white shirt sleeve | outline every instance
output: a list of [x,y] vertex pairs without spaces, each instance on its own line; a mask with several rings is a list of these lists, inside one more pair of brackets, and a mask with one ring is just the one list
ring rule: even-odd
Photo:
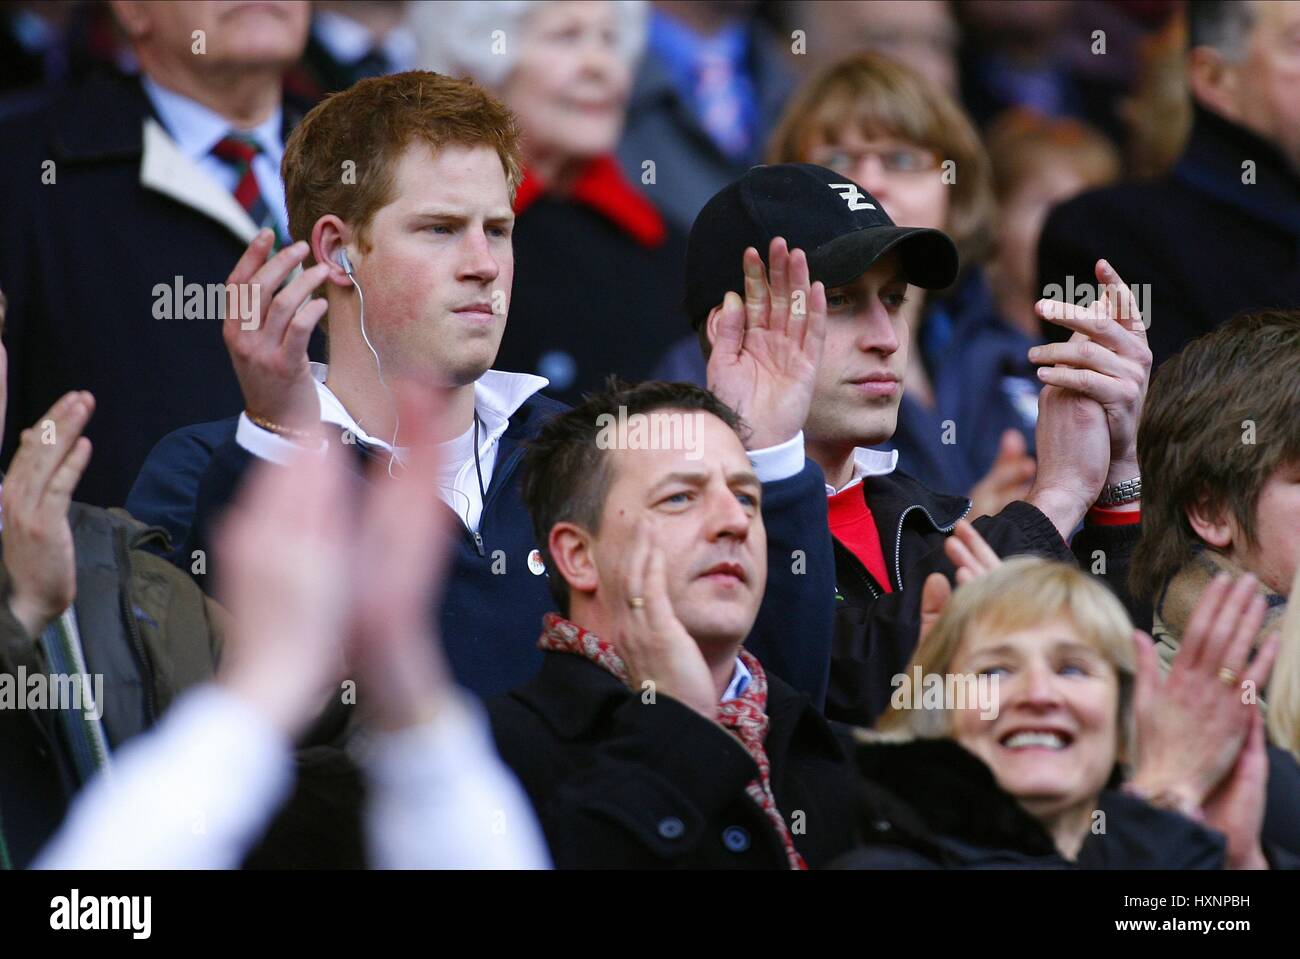
[[183,695],[155,728],[128,742],[113,758],[113,764],[90,782],[74,800],[63,824],[32,865],[37,869],[235,869],[262,835],[291,790],[294,775],[291,743],[288,738],[237,696],[210,682]]
[[[305,447],[290,440],[258,426],[251,421],[245,412],[241,412],[238,419],[236,435],[236,443],[257,458],[280,465],[289,465],[297,455],[303,451]],[[318,450],[323,453],[327,447],[327,442],[322,438]]]
[[775,446],[749,452],[749,458],[760,483],[769,483],[787,479],[801,472],[805,464],[804,433],[801,431],[792,438]]
[[441,709],[431,724],[378,735],[368,741],[359,758],[367,773],[369,801],[364,815],[370,866],[389,869],[547,869],[551,865],[547,846],[531,806],[518,780],[497,755],[485,714],[478,703],[459,696]]

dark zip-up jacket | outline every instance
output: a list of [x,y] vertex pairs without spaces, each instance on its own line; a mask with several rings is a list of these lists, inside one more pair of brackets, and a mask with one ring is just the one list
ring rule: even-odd
[[[904,671],[919,638],[921,589],[928,574],[938,571],[954,580],[955,569],[943,552],[943,540],[972,507],[968,498],[937,493],[897,469],[888,475],[868,477],[860,484],[881,536],[892,592],[887,593],[850,550],[834,541],[836,592],[835,632],[827,706],[828,718],[869,727],[888,704],[892,677]],[[1014,501],[995,516],[976,519],[973,525],[999,556],[1030,554],[1072,563],[1077,556],[1086,569],[1096,569],[1114,588],[1123,587],[1131,553],[1139,534],[1138,527],[1086,527],[1074,537],[1073,553],[1049,519],[1028,502]]]

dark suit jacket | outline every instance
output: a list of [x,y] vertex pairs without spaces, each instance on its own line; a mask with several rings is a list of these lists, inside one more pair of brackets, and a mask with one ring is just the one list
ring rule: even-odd
[[[36,422],[59,396],[71,389],[91,389],[99,403],[87,430],[95,451],[77,493],[78,499],[99,506],[119,506],[152,445],[173,429],[238,413],[243,401],[222,339],[220,319],[155,319],[156,285],[223,283],[257,228],[231,196],[208,177],[194,177],[192,167],[169,140],[144,133],[149,120],[162,132],[138,79],[97,75],[60,93],[48,109],[7,120],[0,129],[0,284],[10,301],[5,339],[9,354],[9,403],[1,463],[7,464],[22,429]],[[285,105],[286,127],[296,111]]]
[[[602,668],[577,654],[548,652],[538,676],[522,688],[488,703],[498,750],[522,782],[538,814],[556,865],[561,868],[789,868],[778,833],[744,789],[758,771],[748,753],[732,735],[667,695],[649,704]],[[796,846],[812,868],[824,865],[853,846],[858,782],[832,729],[805,697],[769,673],[768,713],[771,723],[765,746],[771,763],[773,792]]]
[[[1040,290],[1057,283],[1068,293],[1067,276],[1076,286],[1095,283],[1095,260],[1105,257],[1129,285],[1149,285],[1149,302],[1143,294],[1141,307],[1156,365],[1180,350],[1187,341],[1208,332],[1243,310],[1300,307],[1300,176],[1273,145],[1207,111],[1198,109],[1191,140],[1171,173],[1151,182],[1127,183],[1086,193],[1054,209],[1045,223],[1038,252]],[[1067,340],[1071,331],[1045,322],[1045,332],[1050,339]]]

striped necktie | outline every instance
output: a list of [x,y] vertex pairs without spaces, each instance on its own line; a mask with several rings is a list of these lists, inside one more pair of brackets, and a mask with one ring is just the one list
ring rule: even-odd
[[254,138],[231,132],[213,147],[212,154],[235,170],[238,179],[234,192],[234,196],[258,228],[270,226],[276,233],[276,248],[286,245],[286,239],[282,234],[280,226],[263,196],[254,173],[252,164],[255,157],[264,151]]

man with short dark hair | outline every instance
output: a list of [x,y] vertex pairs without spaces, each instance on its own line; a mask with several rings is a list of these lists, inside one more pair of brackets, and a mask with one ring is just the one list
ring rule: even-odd
[[[807,868],[827,864],[853,843],[856,781],[837,740],[809,697],[788,686],[742,646],[758,614],[767,579],[768,556],[761,504],[763,489],[746,453],[738,417],[710,393],[692,385],[652,382],[630,387],[616,383],[548,422],[530,446],[523,489],[544,552],[561,613],[548,614],[541,634],[542,668],[534,680],[489,704],[498,749],[531,795],[557,867]],[[635,433],[684,438],[650,447],[630,440]],[[790,621],[791,640],[803,625]]]
[[1194,113],[1190,140],[1172,169],[1156,180],[1121,184],[1082,194],[1052,210],[1043,227],[1038,254],[1038,279],[1043,296],[1053,284],[1077,303],[1091,295],[1091,267],[1103,253],[1141,296],[1141,307],[1157,366],[1188,342],[1244,310],[1300,308],[1300,117],[1300,1],[1198,0],[1187,4],[1189,43],[1186,63]]

